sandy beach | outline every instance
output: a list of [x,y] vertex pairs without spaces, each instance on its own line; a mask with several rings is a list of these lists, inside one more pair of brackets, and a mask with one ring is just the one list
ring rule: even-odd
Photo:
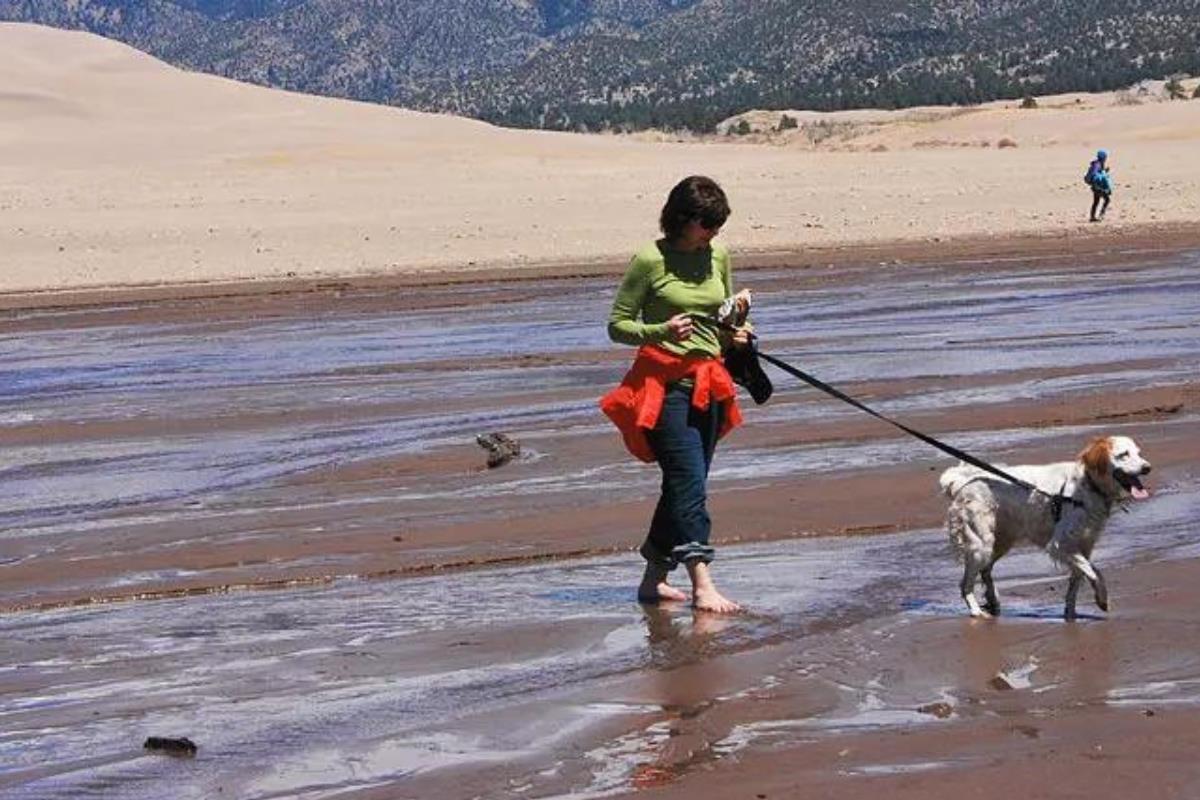
[[[1196,231],[1200,169],[1193,155],[1200,137],[1200,103],[1101,94],[1042,98],[1038,110],[1003,101],[972,108],[826,115],[785,136],[715,137],[689,142],[646,134],[630,137],[504,130],[469,120],[279,92],[178,70],[122,45],[93,36],[16,24],[1,24],[0,73],[8,89],[0,99],[0,254],[0,293],[114,286],[387,276],[540,267],[575,269],[588,265],[617,269],[641,243],[655,236],[657,213],[668,188],[685,174],[709,173],[727,186],[735,212],[723,236],[742,260],[776,252],[798,261],[843,248],[1049,238],[1068,248],[1099,236],[1110,242],[1136,231]],[[1086,223],[1090,193],[1080,178],[1098,146],[1110,150],[1116,191],[1110,216],[1100,227]]]
[[[669,135],[577,136],[497,129],[477,122],[276,92],[176,70],[110,41],[26,25],[0,25],[0,529],[0,796],[7,798],[498,798],[1057,797],[1189,797],[1197,794],[1200,457],[1200,165],[1200,103],[1100,94],[1043,98],[1033,111],[1003,102],[971,109],[822,115],[819,142],[801,130],[686,142]],[[709,172],[728,187],[736,213],[723,235],[734,253],[739,285],[753,286],[762,347],[918,428],[1001,464],[1070,459],[1093,435],[1132,435],[1154,465],[1151,498],[1115,515],[1097,553],[1114,595],[1107,615],[1083,592],[1078,623],[1061,621],[1064,578],[1039,552],[1014,552],[996,571],[1007,614],[993,621],[965,617],[936,481],[948,457],[773,370],[777,393],[720,447],[711,478],[718,579],[749,611],[731,619],[634,603],[639,544],[659,490],[656,469],[631,460],[595,402],[625,371],[631,353],[608,342],[602,325],[627,254],[650,237],[664,190],[688,172]],[[1096,146],[1112,150],[1118,190],[1109,220],[1089,226],[1082,170]],[[498,430],[521,440],[522,457],[490,471],[475,435]],[[191,759],[143,750],[148,736],[189,736],[200,748]],[[770,129],[769,112],[746,117]]]

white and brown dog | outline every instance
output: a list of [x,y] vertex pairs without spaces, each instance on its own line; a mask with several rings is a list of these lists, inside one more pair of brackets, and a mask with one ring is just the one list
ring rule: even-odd
[[[1070,571],[1064,617],[1074,620],[1077,590],[1083,577],[1091,583],[1098,608],[1108,611],[1108,593],[1103,576],[1089,560],[1115,504],[1130,498],[1140,500],[1150,496],[1139,479],[1151,471],[1151,464],[1142,457],[1136,443],[1126,436],[1112,436],[1094,439],[1075,461],[1033,466],[1005,467],[1006,471],[1047,493],[1033,492],[971,466],[961,465],[945,470],[939,483],[951,501],[947,516],[947,531],[965,566],[960,590],[972,616],[999,615],[1000,607],[992,576],[993,565],[1020,541],[1028,541],[1044,549],[1058,563]],[[974,592],[976,579],[982,577],[986,592],[984,607],[980,606]],[[1052,496],[1060,494],[1075,501],[1063,501],[1057,520]]]

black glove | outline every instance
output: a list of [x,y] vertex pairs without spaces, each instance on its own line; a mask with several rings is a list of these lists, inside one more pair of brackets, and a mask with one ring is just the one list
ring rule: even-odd
[[726,368],[735,382],[748,390],[756,404],[761,405],[767,402],[773,391],[773,384],[760,366],[756,342],[752,339],[746,347],[729,347],[722,353]]

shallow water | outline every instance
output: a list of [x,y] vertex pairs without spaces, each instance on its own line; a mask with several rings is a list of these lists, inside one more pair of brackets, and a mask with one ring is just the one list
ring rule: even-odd
[[[581,795],[625,787],[662,730],[651,723],[578,759],[576,738],[617,717],[635,724],[667,709],[670,690],[639,703],[613,702],[613,687],[644,671],[669,671],[780,643],[802,644],[808,636],[870,619],[962,615],[955,589],[959,572],[940,531],[912,531],[900,535],[795,541],[722,549],[722,583],[733,595],[753,598],[753,614],[700,631],[686,611],[651,613],[631,602],[628,556],[399,581],[351,581],[315,590],[240,593],[0,617],[7,662],[0,670],[0,794],[18,798],[130,797],[210,798],[216,788],[243,799],[319,795],[323,791],[414,780],[441,767],[482,768],[499,763],[535,782],[541,772],[577,769]],[[1199,554],[1191,523],[1200,509],[1200,483],[1170,485],[1131,514],[1116,517],[1098,555],[1104,566]],[[869,683],[842,687],[851,702],[796,722],[745,726],[718,744],[723,757],[753,743],[793,740],[824,730],[922,724],[929,716],[880,702]],[[1003,561],[999,588],[1051,579],[1056,574],[1042,555],[1024,551]],[[199,757],[182,761],[143,753],[139,745],[149,735],[190,737],[201,746]],[[1061,595],[1054,594],[1044,604],[1009,603],[1005,615],[1061,625]],[[1178,702],[1189,693],[1173,687],[1114,690],[1114,704],[1160,696],[1162,702]],[[709,704],[735,692],[715,680]],[[1102,618],[1084,601],[1082,625]],[[1009,676],[1014,686],[1029,675],[1018,667]],[[487,796],[520,796],[499,789]]]
[[[210,798],[324,797],[390,782],[414,791],[441,768],[500,772],[511,779],[483,796],[592,796],[627,787],[657,739],[671,736],[659,720],[674,700],[669,687],[632,694],[622,688],[636,678],[761,654],[867,620],[960,615],[956,568],[939,531],[926,530],[866,538],[793,541],[721,549],[722,584],[733,596],[753,598],[753,614],[729,624],[698,627],[686,612],[656,615],[630,602],[631,555],[389,581],[344,579],[316,588],[226,594],[0,615],[0,795],[17,798]],[[296,509],[322,508],[341,522],[336,530],[304,529],[306,537],[350,531],[383,500],[427,524],[482,518],[504,519],[518,509],[654,496],[659,477],[621,454],[565,459],[587,437],[612,435],[594,403],[625,369],[603,334],[612,281],[539,285],[495,305],[444,305],[423,309],[104,325],[71,313],[35,312],[51,331],[16,330],[33,315],[10,315],[0,351],[0,595],[6,570],[90,538],[116,553],[254,538]],[[753,273],[764,348],[836,384],[935,378],[937,384],[872,401],[883,412],[905,414],[1191,382],[1200,363],[1200,253],[1165,261],[1131,255],[1129,264],[1053,271],[1005,263],[967,275],[916,266],[872,272],[850,288],[795,288],[787,271]],[[923,444],[890,436],[799,445],[731,441],[715,463],[712,486],[719,492],[927,458]],[[1099,555],[1105,564],[1200,554],[1186,526],[1200,506],[1195,475],[1166,478],[1154,499],[1115,519]],[[503,430],[521,438],[529,455],[518,470],[410,470],[337,494],[313,492],[291,482],[330,468],[411,454],[431,458],[466,447],[484,430]],[[848,727],[914,723],[912,708],[878,707],[866,683],[846,687],[847,699],[802,720],[734,731],[714,749],[725,756],[750,744]],[[779,393],[768,407],[748,410],[753,424],[780,427],[858,413],[776,376]],[[983,453],[1087,437],[1096,425],[950,432],[954,444]],[[196,760],[145,755],[140,743],[149,735],[187,735],[202,747]],[[1042,556],[1021,553],[1003,562],[1003,581],[1045,581],[1052,573]],[[134,565],[98,589],[149,586],[187,577],[186,570],[141,570]],[[1042,605],[1012,605],[1008,614],[1057,625],[1059,598]],[[699,707],[756,688],[718,675]],[[1180,693],[1150,685],[1113,694],[1117,703]],[[1186,412],[1156,425],[1195,426]],[[1029,371],[1066,368],[1074,372],[1038,377]],[[141,525],[166,538],[141,541]],[[777,678],[766,668],[758,689]]]
[[[0,541],[73,530],[98,531],[152,507],[156,520],[195,516],[198,506],[234,497],[240,505],[287,477],[366,459],[433,453],[492,429],[516,434],[536,456],[540,443],[605,432],[608,424],[595,412],[595,398],[620,377],[624,361],[600,361],[588,354],[611,351],[603,329],[611,288],[608,280],[573,283],[570,292],[545,291],[500,305],[304,318],[71,327],[73,315],[65,314],[56,330],[0,335],[0,427],[55,429],[54,437],[3,447],[0,460]],[[883,268],[862,287],[790,291],[785,271],[753,273],[758,290],[756,320],[767,350],[833,383],[939,376],[944,386],[878,402],[879,411],[895,414],[1087,391],[1176,384],[1193,377],[1200,364],[1200,254],[1189,254],[1169,264],[1030,272],[1004,265],[974,275]],[[412,499],[539,495],[587,487],[624,495],[655,492],[656,476],[625,461],[584,465],[571,473],[534,471],[520,480],[439,475],[433,483],[418,476],[388,490]],[[859,413],[775,374],[780,393],[753,421],[783,424]],[[752,469],[720,460],[716,482],[755,479]],[[1077,375],[1032,380],[1020,371],[1045,366],[1082,368]],[[540,366],[521,357],[574,354],[574,361]],[[130,423],[102,437],[88,437],[88,425]],[[1014,372],[1012,379],[976,386],[969,377]],[[788,455],[760,460],[774,478]],[[845,452],[845,467],[880,456]],[[760,461],[750,452],[736,456],[743,465]],[[1152,358],[1153,368],[1119,365]],[[967,442],[976,448],[990,445],[977,434]]]

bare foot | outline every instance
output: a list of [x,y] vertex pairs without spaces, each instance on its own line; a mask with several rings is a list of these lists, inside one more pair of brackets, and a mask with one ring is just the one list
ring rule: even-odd
[[699,560],[695,560],[687,562],[687,567],[693,586],[692,598],[694,610],[703,612],[723,614],[730,614],[737,613],[742,610],[740,605],[722,595],[716,588],[709,571],[707,564]]
[[666,570],[648,564],[641,583],[638,588],[637,597],[639,602],[647,604],[654,604],[665,601],[684,602],[688,600],[687,594],[668,583]]
[[670,585],[664,580],[654,585],[647,591],[645,587],[639,587],[638,594],[638,602],[652,604],[665,601],[684,602],[688,601],[688,594]]
[[740,612],[742,608],[739,604],[725,597],[712,587],[694,589],[693,595],[693,608],[698,611],[720,614],[732,614]]

